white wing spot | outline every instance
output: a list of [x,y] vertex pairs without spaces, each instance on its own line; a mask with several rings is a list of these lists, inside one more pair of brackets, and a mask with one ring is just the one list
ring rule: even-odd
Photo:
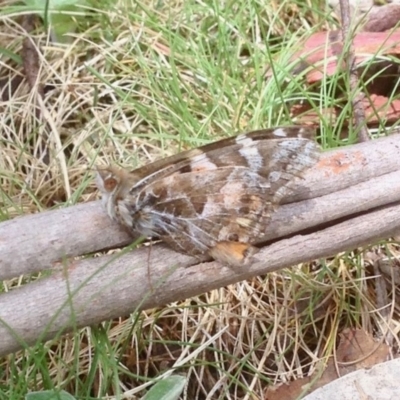
[[257,147],[255,146],[251,146],[253,147],[245,147],[240,149],[239,152],[241,156],[245,158],[247,162],[249,167],[254,171],[258,171],[262,168],[263,164],[263,160],[259,153]]
[[278,137],[286,137],[287,135],[287,134],[284,128],[278,128],[273,131],[273,134]]
[[202,218],[206,218],[218,214],[220,210],[220,205],[216,204],[214,201],[209,198],[205,204],[202,212],[201,215]]
[[240,217],[236,219],[236,223],[237,222],[239,226],[246,228],[251,226],[253,221],[247,218]]
[[218,168],[216,164],[209,160],[209,158],[203,154],[197,156],[194,156],[190,164],[192,171],[193,172],[205,170],[214,170]]
[[250,138],[248,137],[244,134],[240,135],[238,135],[235,140],[237,144],[239,144],[243,146],[249,146],[255,142]]

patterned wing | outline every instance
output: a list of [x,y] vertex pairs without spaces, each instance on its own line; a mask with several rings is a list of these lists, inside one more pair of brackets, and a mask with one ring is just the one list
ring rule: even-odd
[[272,152],[267,149],[274,149],[270,145],[283,139],[292,142],[298,139],[314,139],[315,133],[313,128],[293,126],[289,127],[257,130],[244,134],[223,139],[192,150],[185,151],[180,153],[154,162],[132,171],[135,176],[137,181],[132,189],[137,191],[147,186],[156,181],[177,173],[186,173],[201,170],[213,170],[223,165],[236,166],[241,160],[241,153],[246,148],[250,148],[254,149],[259,143],[263,142],[259,152],[264,159],[270,156]]
[[220,241],[230,241],[246,243],[251,243],[258,237],[265,228],[269,220],[274,207],[270,182],[247,167],[226,167],[213,171],[202,171],[168,177],[154,183],[142,197],[143,203],[130,208],[131,202],[125,204],[129,213],[139,210],[138,218],[134,218],[136,224],[135,229],[144,232],[150,227],[153,233],[169,244],[175,250],[197,256],[205,254]]
[[123,201],[119,202],[119,214],[129,216],[132,229],[140,232],[145,235],[160,237],[176,250],[196,256],[208,253],[217,243],[226,242],[254,243],[265,230],[275,207],[284,198],[291,193],[292,182],[317,161],[319,154],[318,146],[312,141],[302,138],[298,128],[289,131],[281,129],[254,132],[211,144],[193,152],[189,152],[171,165],[171,161],[154,173],[152,179],[145,178],[133,187]]

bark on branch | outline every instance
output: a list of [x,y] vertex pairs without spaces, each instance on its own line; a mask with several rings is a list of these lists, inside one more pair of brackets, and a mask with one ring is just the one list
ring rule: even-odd
[[74,261],[73,257],[113,247],[123,246],[132,241],[129,235],[111,222],[96,202],[19,218],[0,224],[0,280],[45,269],[52,269],[52,275],[0,295],[0,356],[40,340],[48,339],[75,328],[97,323],[103,320],[128,314],[135,310],[162,305],[252,277],[306,261],[335,254],[387,238],[400,231],[400,134],[385,138],[326,153],[318,164],[299,183],[296,195],[276,212],[266,235],[260,241],[279,240],[262,248],[251,266],[240,270],[224,267],[213,262],[199,264],[195,259],[174,252],[161,245],[146,247],[120,254]]

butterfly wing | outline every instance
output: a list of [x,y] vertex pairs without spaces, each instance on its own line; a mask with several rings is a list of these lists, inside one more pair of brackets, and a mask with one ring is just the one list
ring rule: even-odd
[[145,235],[160,237],[176,250],[193,255],[205,254],[219,242],[232,242],[253,243],[265,230],[275,207],[291,192],[292,182],[317,161],[319,154],[318,146],[312,141],[299,137],[299,129],[288,131],[274,130],[258,131],[217,142],[191,152],[183,153],[180,158],[166,163],[164,167],[160,164],[140,182],[134,186],[119,205],[121,215],[127,215],[133,229]]
[[[247,168],[239,167],[227,167],[212,171],[203,171],[190,173],[185,176],[181,175],[168,177],[151,185],[151,194],[160,193],[161,187],[168,187],[167,195],[157,198],[146,211],[141,206],[141,218],[136,219],[136,229],[141,230],[151,225],[154,233],[176,250],[196,256],[206,254],[217,242],[228,241],[251,243],[260,235],[270,218],[273,208],[271,186],[268,180]],[[150,197],[144,197],[144,202],[149,204]]]
[[[261,142],[265,143],[260,149],[260,153],[264,153],[267,148],[273,149],[269,147],[269,144],[283,140],[295,141],[296,139],[309,140],[315,138],[315,130],[311,128],[293,126],[289,127],[258,130],[227,138],[205,145],[201,147],[186,151],[161,159],[137,169],[132,172],[138,180],[132,189],[137,191],[147,186],[156,181],[177,173],[186,173],[201,170],[213,170],[225,165],[235,166],[237,162],[240,162],[240,151],[246,148],[254,148]],[[268,154],[260,154],[266,160],[272,151],[267,151]]]

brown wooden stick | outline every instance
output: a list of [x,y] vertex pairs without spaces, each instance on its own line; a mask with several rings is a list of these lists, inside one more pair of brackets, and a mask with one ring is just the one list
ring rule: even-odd
[[124,246],[132,242],[132,237],[109,219],[105,214],[99,201],[97,201],[58,210],[49,211],[37,214],[24,216],[7,221],[0,224],[0,279],[6,279],[47,269],[51,269],[55,264],[66,258],[92,253],[107,248]]
[[[172,301],[189,297],[242,280],[317,258],[327,256],[368,244],[379,239],[387,238],[400,229],[400,204],[351,219],[326,229],[311,234],[282,240],[262,249],[256,256],[255,264],[237,271],[220,265],[215,262],[204,263],[193,266],[194,259],[174,252],[160,245],[152,249],[150,256],[146,247],[117,257],[108,256],[67,263],[62,271],[55,273],[51,276],[21,287],[0,296],[0,356],[32,344],[39,340],[51,339],[60,334],[76,328],[101,322],[106,319],[127,315],[135,310],[164,305]],[[148,258],[151,266],[151,283],[146,279]]]
[[[290,203],[280,206],[263,240],[286,236],[307,229],[310,233],[283,239],[263,248],[256,256],[254,264],[239,270],[225,267],[213,262],[198,264],[197,260],[174,252],[161,245],[153,246],[150,255],[147,247],[113,256],[105,256],[78,261],[71,258],[58,265],[50,276],[0,295],[0,356],[40,340],[49,339],[62,332],[99,322],[105,319],[126,315],[135,310],[161,305],[278,269],[371,243],[400,231],[400,205],[389,205],[400,201],[400,134],[356,145],[324,154],[319,163],[299,183],[298,192]],[[0,270],[3,276],[49,268],[62,254],[77,255],[128,243],[131,239],[122,229],[111,223],[97,202],[24,217],[0,224]],[[150,281],[146,274],[150,266]],[[345,222],[337,222],[344,217]]]
[[[266,235],[266,239],[281,237],[331,220],[395,201],[397,195],[395,189],[397,185],[393,177],[371,180],[392,172],[400,171],[400,135],[394,135],[370,142],[363,143],[323,154],[320,162],[306,173],[304,179],[300,181],[296,195],[288,200],[293,203],[317,198],[332,193],[326,206],[318,206],[314,203],[305,202],[279,208]],[[20,217],[0,224],[0,276],[2,280],[51,268],[63,259],[91,253],[105,249],[125,246],[134,240],[116,224],[112,223],[102,209],[98,201],[63,209]],[[362,187],[342,193],[340,191],[366,181],[372,181]],[[341,200],[346,198],[350,200],[344,205]],[[388,186],[393,185],[393,190],[389,190]]]

